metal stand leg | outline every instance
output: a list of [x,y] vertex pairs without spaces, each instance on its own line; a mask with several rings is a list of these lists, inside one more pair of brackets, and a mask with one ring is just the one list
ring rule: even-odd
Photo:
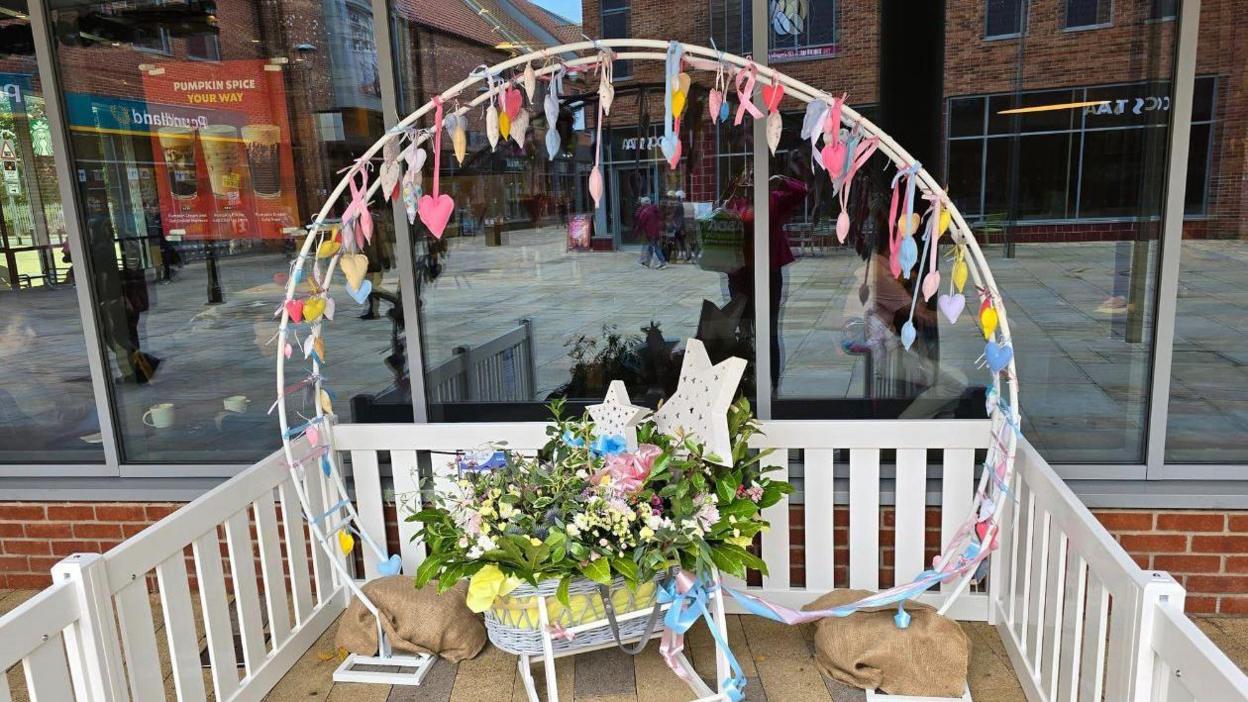
[[[722,641],[727,642],[728,638],[727,624],[725,615],[722,590],[717,589],[714,593],[711,603],[711,613],[714,620],[714,624]],[[723,648],[716,646],[716,675],[717,691],[722,694],[724,690],[724,682],[730,674],[729,665],[726,651]]]
[[542,638],[547,694],[547,702],[558,702],[558,690],[555,663],[553,652],[553,643],[550,635],[548,614],[544,597],[537,598],[539,613],[539,620],[542,632]]

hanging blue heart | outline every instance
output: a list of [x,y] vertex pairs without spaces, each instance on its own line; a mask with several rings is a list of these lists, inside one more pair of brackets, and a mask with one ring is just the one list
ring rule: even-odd
[[903,274],[903,278],[909,278],[918,259],[917,245],[914,236],[910,236],[903,239],[900,247],[899,256],[899,261]]
[[728,98],[725,96],[720,106],[719,117],[720,122],[725,122],[728,118],[730,114],[730,108]]
[[387,559],[377,564],[378,573],[384,576],[391,576],[398,575],[402,568],[402,563],[399,555],[393,554]]
[[292,277],[293,277],[294,283],[296,285],[300,284],[304,278],[305,272],[302,267],[298,267],[294,269]]
[[917,333],[912,321],[908,320],[903,326],[900,333],[901,341],[905,349],[909,350],[916,339]]
[[346,286],[349,295],[355,300],[357,304],[364,304],[367,300],[372,291],[372,283],[368,280],[364,280],[358,289],[353,289],[348,282]]
[[677,134],[674,133],[663,136],[660,140],[660,148],[666,160],[671,160],[676,151],[678,139]]
[[331,474],[332,469],[331,464],[327,455],[322,455],[320,459],[320,466],[323,473],[328,478]]
[[1009,345],[1003,345],[993,341],[988,341],[985,347],[985,357],[990,368],[994,374],[1000,373],[1010,362],[1013,356],[1013,348]]

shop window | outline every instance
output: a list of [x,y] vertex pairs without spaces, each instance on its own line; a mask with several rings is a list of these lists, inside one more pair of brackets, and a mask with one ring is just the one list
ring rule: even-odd
[[1026,4],[1025,0],[986,0],[985,9],[985,38],[1006,38],[1020,35],[1023,31],[1026,22],[1025,11]]
[[1150,19],[1157,20],[1167,20],[1175,18],[1177,12],[1178,0],[1150,0]]
[[1066,0],[1065,7],[1065,28],[1070,29],[1103,26],[1111,24],[1112,0]]
[[[816,60],[838,54],[838,38],[840,29],[839,0],[768,0],[768,61],[772,63],[799,60]],[[710,4],[710,23],[716,43],[731,52],[750,56],[752,52],[752,3],[748,0],[713,0]]]

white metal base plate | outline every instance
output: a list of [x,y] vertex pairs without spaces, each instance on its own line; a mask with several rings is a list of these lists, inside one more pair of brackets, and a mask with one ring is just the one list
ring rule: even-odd
[[[419,686],[436,660],[435,656],[427,654],[416,656],[392,656],[388,657],[364,656],[351,653],[334,672],[333,681],[338,682],[368,683],[411,686]],[[383,667],[400,668],[404,670],[394,672],[378,670]]]
[[944,697],[920,696],[890,695],[871,690],[866,690],[866,702],[972,702],[969,685],[962,696],[954,698]]

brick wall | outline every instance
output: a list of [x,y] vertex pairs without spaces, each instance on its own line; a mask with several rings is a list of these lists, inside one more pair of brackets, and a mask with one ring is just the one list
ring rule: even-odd
[[[1194,613],[1248,614],[1248,512],[1100,510],[1094,513],[1141,567],[1168,571],[1188,589],[1187,610]],[[58,560],[74,552],[104,552],[180,507],[178,503],[64,503],[0,502],[0,589],[41,588],[50,584],[49,570]],[[852,545],[848,537],[848,512],[843,506],[834,509],[834,583],[840,588],[848,585],[847,563]],[[792,546],[790,578],[797,585],[805,583],[805,559],[804,506],[794,505],[790,512]],[[894,585],[893,554],[894,512],[886,507],[881,509],[880,586]],[[940,548],[940,509],[929,508],[926,515],[925,560],[930,561]],[[398,530],[392,507],[386,513],[388,548],[398,552]]]

